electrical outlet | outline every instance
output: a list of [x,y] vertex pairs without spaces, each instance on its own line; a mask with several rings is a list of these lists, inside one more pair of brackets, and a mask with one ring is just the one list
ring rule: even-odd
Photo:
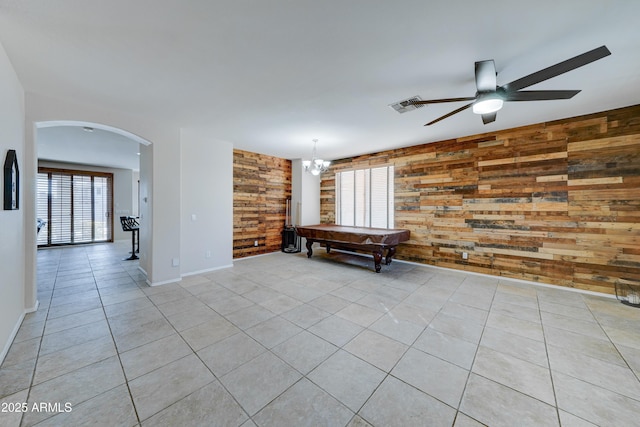
[[172,266],[174,267],[178,267],[180,264],[179,258],[173,258],[172,261]]
[[256,247],[259,246],[258,240],[255,240],[254,243],[255,248]]
[[211,250],[210,252],[209,250],[205,252],[205,258],[211,258]]
[[468,258],[468,253],[466,252],[462,252],[462,258],[463,260],[467,260]]

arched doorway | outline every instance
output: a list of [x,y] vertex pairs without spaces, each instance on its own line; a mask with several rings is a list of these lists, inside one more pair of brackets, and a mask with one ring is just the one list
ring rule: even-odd
[[[141,194],[145,197],[150,193],[152,145],[150,141],[124,129],[96,122],[63,120],[46,121],[34,122],[32,138],[26,138],[31,144],[33,152],[31,158],[33,163],[29,169],[30,178],[34,184],[31,188],[32,194],[25,200],[26,220],[35,224],[38,212],[37,193],[36,186],[39,154],[38,149],[39,133],[62,127],[98,132],[109,133],[138,146],[139,163],[146,166],[138,169],[135,189],[131,188],[131,195],[135,194],[136,202],[130,199],[130,205],[136,204],[137,214],[151,218],[151,213],[148,206],[141,206],[138,211],[137,202]],[[27,253],[25,259],[26,278],[25,283],[25,306],[29,309],[33,310],[37,309],[37,259],[36,255],[37,249],[37,229],[28,227],[26,237]],[[149,233],[140,232],[141,247],[149,242],[142,242],[149,239]],[[69,161],[77,161],[77,157],[69,157]],[[85,148],[90,151],[90,146]]]

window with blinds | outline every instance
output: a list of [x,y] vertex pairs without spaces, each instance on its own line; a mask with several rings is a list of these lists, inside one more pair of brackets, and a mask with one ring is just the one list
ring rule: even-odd
[[39,168],[37,179],[37,217],[47,222],[39,231],[37,240],[38,246],[45,246],[113,241],[113,217],[112,213],[113,175],[108,173]]
[[394,228],[394,166],[384,166],[374,168],[345,171],[336,173],[336,223],[341,225],[383,228]]

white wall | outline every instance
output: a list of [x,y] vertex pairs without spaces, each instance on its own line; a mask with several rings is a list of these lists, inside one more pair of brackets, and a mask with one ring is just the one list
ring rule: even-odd
[[123,232],[120,224],[119,217],[124,216],[135,215],[133,207],[134,193],[137,197],[137,179],[135,184],[136,188],[133,188],[133,177],[134,171],[128,169],[110,168],[69,163],[46,161],[41,160],[37,162],[39,167],[43,167],[78,170],[111,173],[113,174],[113,199],[114,219],[113,224],[114,240],[130,240],[131,236],[130,232]]
[[121,216],[130,216],[135,215],[133,205],[133,194],[137,194],[137,186],[133,189],[133,171],[128,169],[112,169],[114,191],[113,195],[114,235],[114,240],[131,240],[131,232],[123,232],[119,217]]
[[151,198],[153,179],[153,150],[148,146],[141,144],[139,148],[141,153],[140,160],[140,207],[139,214],[141,226],[139,231],[140,251],[139,266],[149,278],[152,266],[151,260],[154,258],[153,247],[151,244],[153,225],[153,219],[151,203]]
[[315,176],[303,171],[302,160],[296,159],[292,161],[292,216],[294,225],[312,225],[320,223],[320,176]]
[[[6,211],[0,210],[0,363],[2,362],[20,325],[25,309],[24,283],[25,279],[25,208],[24,187],[30,183],[25,174],[25,150],[24,91],[6,55],[4,48],[0,45],[0,165],[3,166],[8,149],[15,149],[17,154],[20,177],[19,210]],[[4,173],[0,173],[0,198],[2,202],[0,209],[4,207]],[[35,220],[29,224],[35,231]]]
[[232,266],[233,236],[233,147],[230,143],[213,140],[206,131],[185,130],[181,132],[181,234],[181,272],[183,276]]
[[[294,225],[314,225],[320,223],[320,176],[315,176],[304,171],[301,159],[296,159],[292,161],[292,221]],[[303,251],[306,244],[306,238],[301,238],[301,248]]]
[[131,202],[132,210],[132,216],[139,216],[139,206],[140,202],[139,197],[139,185],[140,175],[139,171],[132,171],[132,180],[131,184],[132,192],[132,198]]
[[291,168],[292,172],[291,182],[292,180],[291,193],[291,223],[294,225],[301,225],[300,218],[300,214],[302,203],[301,199],[302,197],[302,172],[303,174],[301,159],[293,159]]
[[320,186],[321,176],[314,176],[309,173],[303,172],[302,175],[302,196],[301,225],[311,225],[320,223]]

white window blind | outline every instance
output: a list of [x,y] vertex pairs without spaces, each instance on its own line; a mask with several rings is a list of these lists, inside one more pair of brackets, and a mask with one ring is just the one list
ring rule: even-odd
[[337,213],[338,222],[336,223],[343,225],[351,226],[355,225],[355,171],[347,171],[345,172],[337,173],[336,176],[339,181],[339,185],[336,186],[337,192],[337,199],[340,207]]
[[93,205],[92,201],[92,180],[90,176],[79,176],[75,175],[72,180],[73,184],[73,233],[73,243],[84,243],[92,241],[93,221],[92,209]]
[[51,178],[50,208],[48,221],[50,232],[50,244],[72,243],[72,220],[71,211],[72,204],[71,175],[56,175]]
[[394,181],[394,166],[384,166],[374,168],[345,171],[336,173],[336,223],[342,225],[384,228],[394,228],[394,199],[393,195]]

